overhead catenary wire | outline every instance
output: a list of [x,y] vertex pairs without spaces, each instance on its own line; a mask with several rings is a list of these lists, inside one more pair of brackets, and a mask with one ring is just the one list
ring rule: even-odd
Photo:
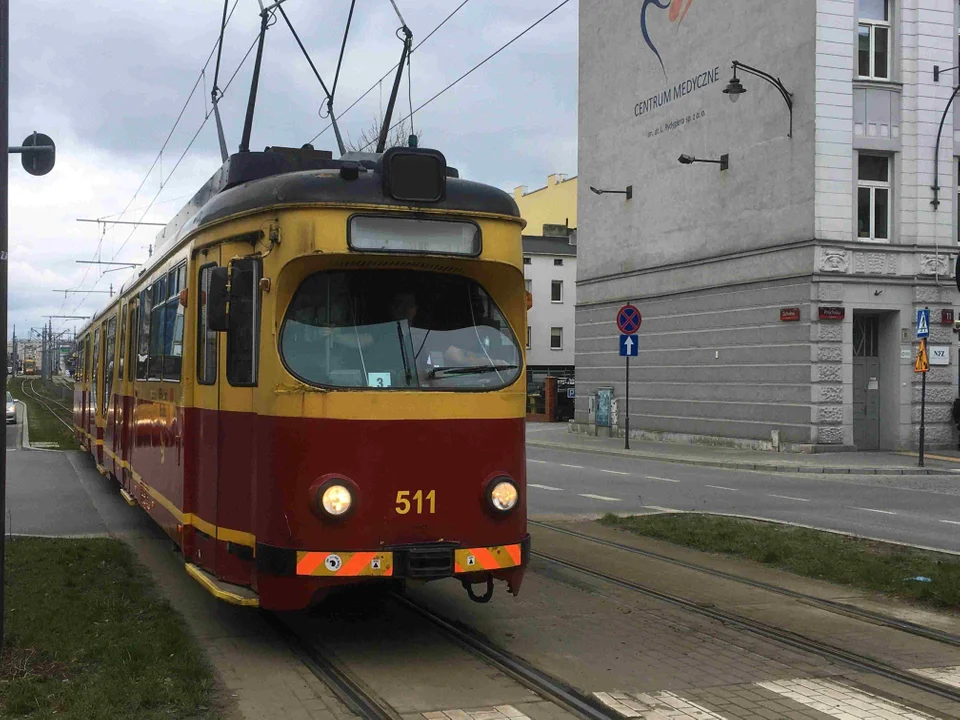
[[[174,165],[161,184],[160,188],[143,211],[138,222],[142,222],[166,186],[172,176],[176,172],[186,155],[190,150],[209,120],[212,112],[205,112],[205,117]],[[259,39],[258,33],[222,90],[222,96],[224,96],[239,72],[245,64]],[[135,227],[112,256],[111,260],[115,260],[138,229]],[[86,293],[73,310],[78,310],[88,296]],[[95,282],[91,290],[97,286]]]
[[[164,152],[179,124],[190,102],[204,78],[204,71],[215,53],[221,45],[222,34],[230,20],[240,0],[234,0],[233,6],[223,20],[221,33],[204,63],[198,76],[174,122],[156,157],[131,198],[123,210],[118,214],[117,219],[122,219],[138,196],[155,168],[160,161]],[[100,236],[97,248],[94,253],[94,257],[98,256],[105,237],[105,233]],[[89,273],[89,267],[78,285],[78,287],[84,283]],[[218,53],[217,63],[219,68],[220,57]],[[225,0],[225,11],[226,4],[230,0]]]
[[[563,0],[554,8],[474,66],[455,80],[421,104],[406,117],[399,120],[391,126],[390,130],[400,126],[413,116],[413,112],[418,112],[431,103],[499,54],[504,50],[535,28],[570,2],[570,0]],[[372,141],[364,146],[361,151],[372,145]]]
[[[434,35],[467,4],[471,0],[462,0],[462,2],[452,11],[429,33],[410,51],[410,55],[430,39]],[[398,64],[395,64],[386,72],[359,97],[339,115],[341,119],[352,109],[368,96],[372,91],[380,86],[383,80],[387,78],[396,68]],[[331,122],[308,141],[310,145],[334,125]]]

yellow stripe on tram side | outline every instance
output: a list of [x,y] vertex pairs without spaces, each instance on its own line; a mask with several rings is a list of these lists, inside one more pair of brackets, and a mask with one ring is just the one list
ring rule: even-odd
[[[202,532],[218,540],[256,549],[256,536],[251,533],[218,526],[205,520],[195,513],[185,513],[179,508],[172,501],[146,482],[128,461],[122,460],[108,448],[104,446],[104,453],[109,457],[117,462],[125,469],[130,471],[135,481],[159,504],[163,507],[182,525],[195,527]],[[92,435],[79,426],[74,426],[77,431],[84,435],[92,442],[103,445],[103,440],[95,441]],[[107,471],[97,463],[97,469],[103,474]]]

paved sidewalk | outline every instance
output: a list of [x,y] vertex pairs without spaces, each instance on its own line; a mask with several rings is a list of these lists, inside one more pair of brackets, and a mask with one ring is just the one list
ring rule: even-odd
[[601,438],[570,432],[567,423],[527,423],[527,445],[531,447],[560,449],[639,458],[699,466],[781,473],[843,474],[868,475],[960,475],[960,454],[956,451],[934,451],[925,455],[925,467],[919,468],[916,453],[874,452],[845,452],[814,454],[769,452],[688,444],[660,442],[630,439],[630,450],[624,450],[624,438]]

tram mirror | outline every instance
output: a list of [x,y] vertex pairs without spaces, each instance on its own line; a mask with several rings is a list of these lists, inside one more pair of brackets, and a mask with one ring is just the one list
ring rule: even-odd
[[224,267],[217,267],[212,269],[210,273],[209,286],[206,293],[206,311],[208,327],[213,331],[222,332],[228,330],[228,316],[227,312],[228,298],[228,269]]

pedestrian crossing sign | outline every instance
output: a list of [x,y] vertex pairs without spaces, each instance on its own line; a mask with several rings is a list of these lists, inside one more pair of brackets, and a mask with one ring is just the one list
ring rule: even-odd
[[925,340],[921,339],[916,359],[914,369],[918,373],[925,373],[929,371],[929,360]]
[[917,309],[917,319],[916,324],[917,328],[916,333],[916,338],[925,338],[929,336],[930,313],[929,309]]

